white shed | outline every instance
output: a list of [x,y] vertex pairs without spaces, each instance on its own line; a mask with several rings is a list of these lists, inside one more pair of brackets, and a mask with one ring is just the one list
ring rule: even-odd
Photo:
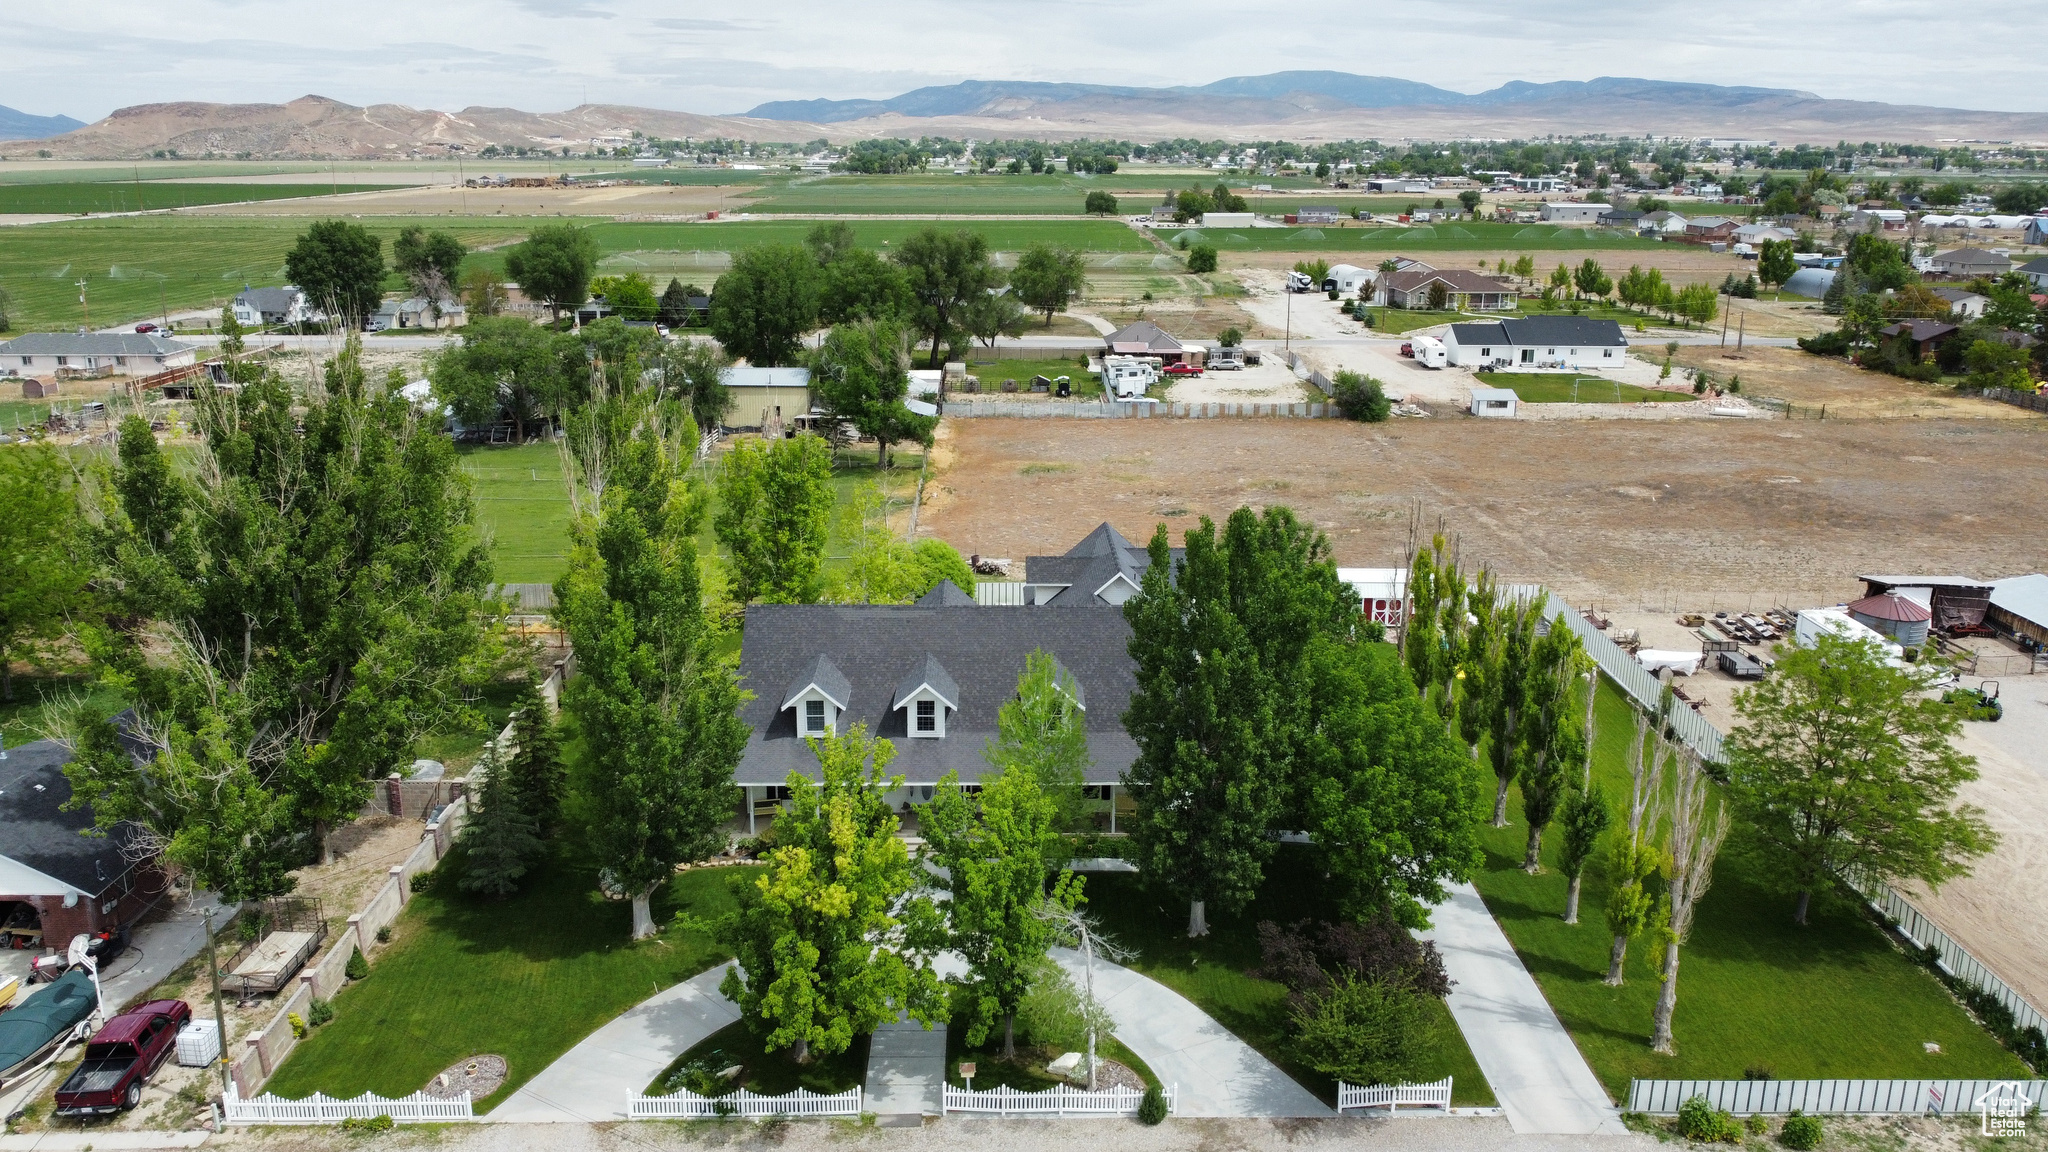
[[1341,296],[1349,296],[1354,294],[1362,287],[1373,283],[1375,276],[1374,271],[1352,265],[1339,263],[1330,267],[1322,286],[1325,292],[1335,290]]
[[1256,226],[1256,214],[1251,212],[1209,212],[1203,214],[1200,223],[1202,227],[1250,228]]
[[1512,389],[1478,386],[1470,388],[1470,413],[1476,417],[1487,418],[1515,418],[1520,399]]

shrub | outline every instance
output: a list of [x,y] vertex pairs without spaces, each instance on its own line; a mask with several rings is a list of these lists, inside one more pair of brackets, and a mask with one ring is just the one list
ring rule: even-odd
[[379,943],[388,943],[392,937],[392,929],[388,924],[377,929],[375,936],[375,940]]
[[295,1039],[303,1039],[306,1035],[309,1027],[306,1020],[297,1013],[289,1013],[287,1017],[288,1022]]
[[1305,1064],[1338,1079],[1362,1085],[1399,1083],[1414,1076],[1418,1059],[1435,1041],[1437,1027],[1427,1008],[1428,998],[1404,981],[1343,975],[1334,976],[1326,991],[1290,996],[1291,1022],[1295,1047]]
[[434,874],[429,871],[421,871],[411,875],[408,882],[409,888],[412,893],[419,893],[427,891],[432,885],[434,881]]
[[1403,983],[1421,993],[1441,998],[1449,994],[1451,982],[1433,942],[1416,940],[1406,929],[1388,919],[1360,923],[1299,920],[1284,929],[1268,920],[1256,927],[1263,962],[1254,975],[1280,982],[1297,996],[1327,991],[1333,978],[1344,975]]
[[360,949],[356,947],[345,967],[345,976],[351,980],[358,980],[366,978],[369,973],[369,966]]
[[1361,628],[1361,638],[1368,643],[1380,643],[1385,642],[1387,634],[1386,626],[1382,622],[1368,621]]
[[1759,1113],[1753,1113],[1743,1120],[1744,1130],[1751,1135],[1760,1136],[1767,1133],[1769,1125],[1766,1117]]
[[1386,396],[1381,382],[1374,378],[1346,370],[1340,370],[1333,380],[1333,399],[1346,418],[1366,422],[1383,422],[1390,415],[1392,404]]
[[1778,1138],[1783,1145],[1798,1152],[1818,1148],[1824,1135],[1822,1121],[1817,1117],[1807,1116],[1795,1110],[1781,1126]]
[[1236,347],[1242,345],[1244,337],[1240,329],[1229,327],[1221,331],[1218,336],[1219,345],[1223,347]]
[[1774,1079],[1774,1070],[1770,1065],[1757,1064],[1748,1066],[1744,1071],[1743,1079],[1747,1081],[1770,1081]]
[[372,1134],[390,1131],[395,1125],[390,1115],[379,1115],[367,1118],[351,1117],[344,1119],[340,1126],[344,1132],[368,1134]]
[[318,1027],[332,1021],[334,1017],[334,1011],[330,1000],[316,998],[311,1001],[306,1023],[311,1027]]
[[1676,1127],[1679,1134],[1690,1140],[1708,1143],[1724,1142],[1739,1143],[1741,1138],[1741,1127],[1729,1112],[1715,1109],[1705,1096],[1695,1096],[1685,1101],[1677,1112]]
[[1148,1085],[1137,1112],[1137,1119],[1142,1123],[1149,1126],[1156,1125],[1163,1121],[1168,1113],[1167,1105],[1161,1089],[1156,1085]]
[[1851,343],[1851,336],[1846,332],[1840,329],[1810,337],[1801,337],[1796,340],[1801,349],[1813,354],[1827,356],[1842,356],[1848,353]]
[[1198,244],[1188,249],[1187,264],[1188,270],[1193,273],[1208,273],[1217,271],[1218,259],[1218,249],[1212,245]]

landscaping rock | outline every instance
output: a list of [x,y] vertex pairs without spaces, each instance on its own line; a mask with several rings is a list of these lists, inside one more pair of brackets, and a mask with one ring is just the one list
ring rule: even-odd
[[507,1074],[507,1063],[502,1056],[486,1054],[471,1057],[457,1063],[431,1080],[422,1091],[427,1095],[445,1099],[453,1099],[465,1091],[470,1093],[473,1101],[481,1098],[498,1089],[504,1082]]

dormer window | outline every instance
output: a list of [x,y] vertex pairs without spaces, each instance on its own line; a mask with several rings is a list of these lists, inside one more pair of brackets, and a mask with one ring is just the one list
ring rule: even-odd
[[799,678],[790,685],[782,705],[783,710],[795,709],[797,734],[802,737],[824,737],[836,734],[838,720],[850,701],[850,683],[827,656],[820,655],[815,658]]
[[828,723],[826,711],[827,705],[823,699],[812,699],[805,702],[805,735],[823,735],[827,733]]
[[935,658],[928,654],[899,682],[892,707],[906,711],[906,733],[910,738],[943,739],[949,713],[958,710],[959,692],[955,682]]

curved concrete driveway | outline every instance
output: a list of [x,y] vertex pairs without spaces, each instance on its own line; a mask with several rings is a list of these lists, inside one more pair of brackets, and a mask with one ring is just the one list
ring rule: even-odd
[[[1180,994],[1130,969],[1098,959],[1095,964],[1095,994],[1114,1020],[1116,1037],[1144,1061],[1163,1084],[1178,1086],[1176,1115],[1186,1117],[1329,1116],[1334,1112],[1300,1084]],[[1086,967],[1078,951],[1054,948],[1052,954],[1078,986],[1085,987]]]
[[717,991],[729,965],[723,963],[656,995],[627,1011],[570,1049],[483,1118],[495,1122],[595,1122],[627,1119],[630,1104],[665,1067],[694,1045],[739,1019],[739,1009]]

